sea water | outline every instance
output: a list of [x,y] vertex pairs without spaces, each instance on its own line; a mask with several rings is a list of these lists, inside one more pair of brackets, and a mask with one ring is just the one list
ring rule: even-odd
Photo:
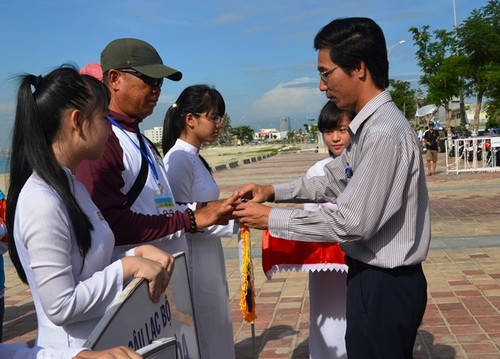
[[9,162],[9,157],[0,156],[0,174],[8,173],[9,171],[9,166],[8,168]]

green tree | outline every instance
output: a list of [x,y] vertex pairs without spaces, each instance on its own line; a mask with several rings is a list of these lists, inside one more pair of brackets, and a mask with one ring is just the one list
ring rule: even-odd
[[295,135],[296,141],[297,142],[299,142],[304,143],[307,136],[307,132],[305,132],[300,128],[299,128]]
[[500,126],[500,121],[498,117],[496,118],[489,118],[486,122],[486,128],[499,128]]
[[416,55],[418,65],[421,67],[423,74],[418,82],[426,87],[427,93],[427,101],[431,104],[444,107],[446,116],[446,126],[448,133],[451,133],[451,118],[450,101],[459,94],[464,82],[461,76],[466,68],[466,62],[464,57],[460,55],[456,55],[456,44],[454,34],[445,30],[435,30],[431,33],[427,24],[421,28],[412,27],[408,30],[413,34],[414,43],[418,48]]
[[497,98],[491,99],[489,99],[485,104],[487,119],[495,122],[499,122],[500,120],[500,96],[495,97]]
[[226,113],[223,120],[222,126],[219,132],[219,136],[217,141],[219,145],[222,144],[229,144],[231,139],[231,120],[230,116]]
[[318,128],[317,124],[313,124],[311,125],[310,125],[309,129],[311,142],[313,143],[317,143],[318,139]]
[[235,136],[241,143],[242,144],[250,143],[253,139],[254,130],[249,126],[247,125],[244,125],[233,128],[231,128],[231,132],[232,136]]
[[464,76],[467,80],[465,89],[468,95],[476,95],[476,107],[474,117],[474,130],[477,131],[479,127],[479,116],[481,109],[483,99],[485,96],[489,98],[488,114],[493,116],[500,111],[499,105],[500,81],[500,65],[499,61],[500,53],[500,2],[497,0],[490,0],[486,6],[480,9],[473,10],[471,14],[456,30],[458,46],[458,51],[466,57],[467,61],[466,65],[467,71],[464,71]]
[[390,82],[390,87],[389,91],[393,100],[398,107],[404,114],[407,119],[414,118],[417,108],[417,90],[410,88],[410,82],[406,81],[402,81],[391,79]]

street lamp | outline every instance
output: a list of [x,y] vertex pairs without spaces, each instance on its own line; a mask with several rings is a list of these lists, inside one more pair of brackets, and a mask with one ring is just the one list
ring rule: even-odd
[[[461,86],[459,92],[460,119],[461,127],[464,128],[466,124],[465,115],[465,110],[464,97],[463,92]],[[453,10],[454,22],[454,26],[455,36],[457,32],[457,23],[456,8],[456,4],[455,0],[453,0]],[[478,130],[474,126],[474,131]]]
[[388,58],[390,54],[393,49],[399,45],[403,44],[407,41],[405,40],[400,40],[400,41],[394,44],[389,47],[387,52],[387,56]]

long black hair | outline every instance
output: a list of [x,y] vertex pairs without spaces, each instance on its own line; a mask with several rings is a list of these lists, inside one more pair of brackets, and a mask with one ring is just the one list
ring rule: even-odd
[[[189,113],[196,114],[208,113],[214,108],[216,108],[220,116],[224,116],[225,112],[225,103],[221,94],[213,87],[203,84],[198,84],[187,87],[183,90],[174,104],[168,110],[165,116],[163,127],[162,148],[164,155],[172,148],[186,126],[185,118]],[[205,159],[200,154],[200,158],[207,169],[211,173],[212,171]]]
[[67,176],[56,158],[52,149],[52,144],[56,139],[61,128],[61,121],[66,111],[74,109],[80,110],[86,119],[90,120],[96,111],[107,111],[110,96],[106,86],[90,75],[80,75],[76,69],[69,65],[64,65],[52,71],[44,77],[26,74],[20,76],[16,111],[11,149],[10,172],[10,183],[7,199],[7,221],[9,236],[8,240],[10,257],[22,282],[27,282],[26,275],[20,262],[16,246],[14,229],[16,209],[19,195],[26,182],[33,172],[54,189],[66,206],[76,237],[77,244],[84,263],[86,255],[91,245],[91,232],[93,228],[91,223],[78,204],[71,190]]

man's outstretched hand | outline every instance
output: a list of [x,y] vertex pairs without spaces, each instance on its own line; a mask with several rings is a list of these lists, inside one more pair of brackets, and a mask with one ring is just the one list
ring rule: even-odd
[[236,206],[233,212],[233,216],[238,219],[240,223],[246,226],[251,228],[263,230],[268,229],[269,221],[269,214],[271,210],[271,207],[255,202],[247,201],[249,202],[242,202]]
[[270,185],[261,185],[250,183],[244,186],[240,189],[238,191],[244,199],[246,199],[252,202],[256,202],[261,203],[268,201],[273,201],[274,197],[274,188]]

